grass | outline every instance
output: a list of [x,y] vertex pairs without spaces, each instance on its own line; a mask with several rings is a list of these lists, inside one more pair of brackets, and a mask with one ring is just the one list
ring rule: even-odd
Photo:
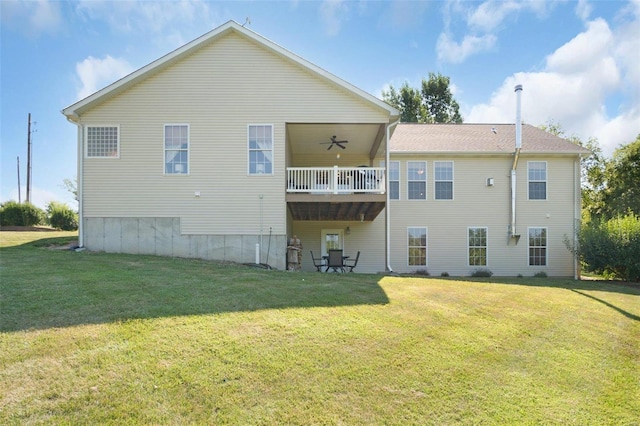
[[435,424],[520,424],[640,425],[640,288],[612,283],[531,278],[481,278],[475,279],[402,277],[355,274],[291,273],[194,260],[55,250],[45,247],[73,240],[71,234],[0,233],[0,424]]

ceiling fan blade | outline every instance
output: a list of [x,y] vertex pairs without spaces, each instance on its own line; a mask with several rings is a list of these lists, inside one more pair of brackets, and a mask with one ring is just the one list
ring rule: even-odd
[[335,144],[331,143],[327,149],[328,150],[330,150],[333,146]]

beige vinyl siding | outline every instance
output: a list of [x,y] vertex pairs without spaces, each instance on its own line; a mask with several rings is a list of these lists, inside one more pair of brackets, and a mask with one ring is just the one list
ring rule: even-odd
[[[84,217],[181,217],[182,233],[205,234],[255,234],[259,229],[261,210],[263,226],[277,234],[286,233],[285,172],[285,135],[287,122],[386,122],[388,114],[350,93],[302,69],[297,65],[237,34],[232,33],[211,43],[192,55],[83,114],[80,119],[82,125],[118,124],[120,128],[120,158],[112,161],[85,159],[83,171],[84,197]],[[182,123],[190,125],[190,168],[188,176],[163,176],[163,132],[165,123]],[[274,134],[274,174],[270,176],[247,176],[247,124],[273,124]]]
[[350,235],[344,234],[344,253],[354,258],[359,250],[361,254],[354,272],[365,273],[375,273],[384,272],[385,264],[385,236],[384,211],[372,222],[350,222],[332,221],[328,222],[318,221],[294,221],[292,234],[296,234],[301,239],[303,246],[303,271],[316,271],[311,259],[310,250],[317,257],[321,257],[321,234],[323,229],[341,229],[346,230],[347,225],[350,229]]
[[[406,228],[412,226],[428,227],[428,271],[433,275],[440,275],[443,271],[453,275],[468,275],[475,267],[468,267],[467,230],[468,226],[488,228],[488,268],[497,275],[521,275],[529,276],[543,269],[550,276],[573,276],[573,259],[563,242],[565,235],[572,236],[574,220],[574,157],[521,156],[517,171],[517,183],[516,230],[522,236],[517,244],[507,236],[511,219],[510,206],[510,172],[513,159],[512,155],[475,157],[464,156],[392,155],[391,161],[400,160],[400,200],[391,200],[389,207],[391,214],[391,267],[398,272],[411,272],[417,269],[408,265],[407,252]],[[406,185],[406,161],[417,161],[426,160],[428,170],[433,170],[433,161],[454,161],[454,179],[455,195],[454,200],[444,202],[434,199],[433,191],[428,191],[426,201],[407,200]],[[526,161],[543,160],[548,163],[548,200],[527,200],[527,172]],[[548,231],[548,264],[545,268],[528,266],[527,227],[546,227]],[[486,187],[486,178],[494,178],[494,186]],[[427,181],[427,187],[433,189],[433,181]],[[427,175],[432,179],[433,173]]]

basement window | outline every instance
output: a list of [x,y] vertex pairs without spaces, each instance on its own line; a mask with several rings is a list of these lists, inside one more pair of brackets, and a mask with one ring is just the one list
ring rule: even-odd
[[487,266],[487,227],[468,227],[468,262],[469,266]]
[[547,228],[528,228],[529,266],[547,266]]
[[408,266],[427,266],[427,227],[407,227],[408,255]]

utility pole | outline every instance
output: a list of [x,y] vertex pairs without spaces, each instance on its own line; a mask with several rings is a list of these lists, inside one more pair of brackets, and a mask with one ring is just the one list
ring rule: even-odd
[[17,172],[18,190],[18,202],[21,203],[21,191],[20,172],[20,160],[18,155],[17,160]]
[[28,204],[31,200],[31,115],[29,112],[28,117],[28,136],[27,143],[28,141],[27,160],[26,195],[26,201]]

